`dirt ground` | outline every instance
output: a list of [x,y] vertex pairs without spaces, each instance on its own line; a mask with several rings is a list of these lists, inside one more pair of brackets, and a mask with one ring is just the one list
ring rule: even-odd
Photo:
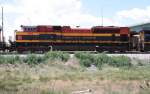
[[50,89],[56,91],[69,91],[70,94],[141,94],[141,92],[142,90],[150,88],[150,87],[146,85],[145,81],[116,81],[100,80],[96,80],[92,81],[88,80],[81,81],[83,80],[77,81],[70,81],[58,80],[54,80],[52,81],[40,84],[40,87],[44,89]]

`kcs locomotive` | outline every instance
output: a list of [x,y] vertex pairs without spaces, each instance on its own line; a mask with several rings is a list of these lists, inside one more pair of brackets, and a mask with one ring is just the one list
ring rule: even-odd
[[10,44],[9,46],[5,45],[5,43],[1,43],[0,45],[1,50],[6,50],[10,52],[12,51],[16,51],[20,53],[28,51],[33,52],[46,52],[51,50],[52,51],[96,51],[101,52],[105,51],[112,52],[120,52],[139,51],[149,51],[150,49],[150,30],[145,28],[140,32],[139,33],[132,31],[130,31],[129,27],[125,27],[105,26],[94,26],[90,28],[83,28],[75,27],[77,28],[72,28],[69,26],[57,26],[47,25],[29,26],[25,26],[21,25],[22,30],[16,30],[15,33],[15,41],[13,41],[9,40]]

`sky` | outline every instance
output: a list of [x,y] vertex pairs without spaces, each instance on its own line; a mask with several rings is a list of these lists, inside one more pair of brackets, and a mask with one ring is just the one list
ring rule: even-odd
[[14,35],[14,30],[18,30],[20,29],[20,25],[68,25],[73,27],[77,26],[86,27],[90,27],[99,25],[110,26],[129,26],[138,24],[143,23],[150,22],[150,0],[0,0],[0,6],[4,6],[4,35],[6,36],[6,40],[8,40],[8,36],[12,36],[13,39]]

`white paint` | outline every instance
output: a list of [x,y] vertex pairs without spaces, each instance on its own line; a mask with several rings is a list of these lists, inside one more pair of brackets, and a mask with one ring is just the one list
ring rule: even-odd
[[124,55],[122,56],[127,56],[133,59],[135,58],[140,59],[150,59],[150,54],[108,54],[108,56],[119,56]]

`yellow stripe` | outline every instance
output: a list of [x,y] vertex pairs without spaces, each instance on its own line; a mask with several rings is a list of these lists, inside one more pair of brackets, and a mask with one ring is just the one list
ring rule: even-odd
[[[112,36],[114,34],[98,34],[90,33],[92,34],[88,33],[82,33],[84,34],[80,33],[75,33],[73,34],[69,33],[67,34],[61,34],[64,36],[69,36],[67,37],[71,36],[69,37],[74,36]],[[118,34],[117,35],[118,37]]]
[[[72,36],[111,36],[114,34],[110,34],[102,33],[104,34],[100,33],[102,34],[90,33],[67,33],[53,32],[16,32],[16,35],[34,35],[47,34],[54,34],[58,35],[69,36],[67,37]],[[116,33],[115,36],[120,36],[120,34]]]
[[56,32],[16,32],[16,35],[34,35],[47,34],[58,34],[58,35],[62,33]]
[[35,33],[29,32],[31,33],[25,32],[16,32],[16,35],[37,35],[39,34]]
[[150,42],[143,42],[146,44],[150,44]]
[[28,43],[37,42],[47,42],[60,43],[130,43],[128,42],[114,41],[65,41],[59,40],[55,41],[49,40],[17,40],[15,41],[20,43],[23,42],[30,42]]

